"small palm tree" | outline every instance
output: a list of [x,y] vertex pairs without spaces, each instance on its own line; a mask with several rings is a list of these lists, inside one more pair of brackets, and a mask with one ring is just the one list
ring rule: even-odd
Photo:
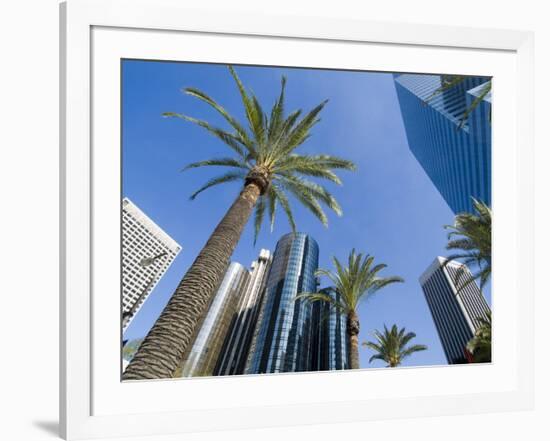
[[231,128],[228,132],[205,121],[170,111],[163,116],[177,118],[196,124],[221,141],[233,155],[188,164],[185,170],[201,167],[226,167],[232,170],[210,180],[191,195],[191,200],[207,189],[222,184],[235,181],[244,183],[242,189],[181,281],[167,305],[147,335],[125,372],[123,379],[143,379],[168,378],[172,376],[190,342],[194,332],[225,272],[230,258],[253,211],[256,238],[267,211],[273,229],[276,209],[280,208],[286,214],[293,232],[296,228],[288,195],[293,196],[326,226],[328,222],[322,204],[341,216],[342,211],[337,201],[325,187],[308,178],[320,178],[341,185],[339,177],[334,173],[335,169],[354,170],[355,166],[351,161],[328,155],[308,155],[295,153],[309,137],[327,100],[322,102],[302,117],[302,110],[285,113],[285,89],[286,79],[282,77],[280,94],[269,114],[264,112],[256,96],[248,93],[233,68],[228,67],[235,82],[245,110],[247,126],[241,123],[208,95],[194,88],[184,89],[187,94],[209,105],[222,116]]
[[[448,235],[448,243],[446,247],[449,250],[458,250],[457,253],[447,257],[446,264],[452,260],[458,259],[468,266],[475,264],[480,269],[463,281],[459,291],[475,280],[479,279],[482,289],[491,276],[491,249],[492,213],[490,208],[484,203],[473,199],[474,207],[477,214],[465,213],[458,214],[455,218],[454,225],[446,225],[445,228],[451,230]],[[458,280],[461,280],[461,274],[457,274]]]
[[[331,258],[336,271],[320,269],[315,273],[319,276],[327,276],[334,285],[316,293],[301,293],[297,298],[303,298],[310,302],[321,301],[327,303],[341,313],[347,315],[347,332],[350,343],[350,364],[352,369],[360,369],[358,345],[358,336],[360,329],[360,324],[357,310],[361,301],[370,297],[379,290],[392,283],[403,282],[402,278],[394,276],[388,277],[379,277],[378,273],[388,265],[382,264],[374,265],[374,256],[357,254],[353,248],[348,257],[348,264],[345,268],[336,257]],[[329,291],[335,292],[337,296],[330,296]]]
[[[469,77],[462,75],[441,75],[441,86],[436,89],[424,102],[427,103],[437,96],[464,82]],[[470,114],[476,109],[483,100],[492,90],[492,81],[488,80],[481,89],[478,96],[473,99],[470,105],[466,109],[461,117],[459,124],[459,128],[463,128],[466,123]]]
[[372,349],[377,352],[369,359],[369,363],[376,359],[382,360],[388,363],[388,367],[395,367],[400,365],[404,359],[408,357],[414,353],[426,350],[428,346],[417,344],[407,347],[407,345],[412,339],[416,337],[416,334],[412,332],[405,333],[405,327],[399,330],[395,323],[389,331],[385,324],[383,333],[375,329],[374,334],[377,342],[368,341],[361,344]]
[[473,361],[477,363],[490,362],[492,353],[491,349],[492,339],[492,321],[491,314],[489,311],[486,317],[482,317],[477,319],[480,326],[477,329],[473,338],[468,342],[467,349],[472,355]]

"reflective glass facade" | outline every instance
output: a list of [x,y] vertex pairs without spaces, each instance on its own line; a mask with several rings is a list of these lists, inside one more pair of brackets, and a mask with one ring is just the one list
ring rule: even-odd
[[394,74],[394,80],[410,150],[414,155],[444,199],[454,213],[474,212],[471,196],[491,206],[491,134],[490,119],[491,95],[487,95],[470,115],[463,127],[459,126],[463,114],[489,79],[485,77],[467,77],[465,81],[430,99],[431,95],[442,85],[443,75],[407,74]]
[[446,357],[449,364],[465,363],[465,351],[468,341],[472,339],[475,332],[480,326],[478,319],[486,316],[490,309],[478,286],[475,282],[466,285],[459,291],[457,287],[461,287],[471,277],[471,273],[467,267],[459,262],[452,261],[444,267],[445,258],[438,257],[419,279]]
[[[341,370],[350,368],[349,357],[349,338],[346,331],[346,315],[339,312],[327,303],[319,302],[313,303],[313,316],[312,337],[314,344],[314,351],[312,363],[313,370]],[[334,298],[340,295],[333,292],[329,294]]]
[[230,328],[226,336],[223,346],[214,374],[217,375],[233,375],[244,374],[245,366],[249,352],[254,330],[257,322],[261,304],[265,290],[266,282],[268,273],[271,266],[271,256],[269,251],[262,249],[257,260],[252,263],[249,280],[241,296],[241,300],[238,308],[232,319]]
[[307,371],[315,370],[313,355],[316,351],[312,337],[313,331],[312,304],[294,298],[301,292],[314,292],[317,288],[317,282],[314,274],[318,266],[319,249],[317,243],[305,233],[291,233],[282,237],[277,244],[266,285],[266,289],[245,372],[250,374],[265,373]]
[[214,370],[220,354],[224,340],[234,315],[241,295],[250,277],[249,273],[241,264],[233,262],[229,267],[212,301],[191,347],[185,355],[181,367],[181,375],[185,377],[190,376],[209,376],[214,375]]

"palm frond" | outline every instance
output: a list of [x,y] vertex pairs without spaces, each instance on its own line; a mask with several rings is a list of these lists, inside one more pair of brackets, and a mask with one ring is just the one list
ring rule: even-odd
[[492,82],[490,79],[482,88],[479,95],[473,100],[468,108],[464,112],[462,116],[460,121],[459,128],[462,128],[466,123],[470,115],[479,105],[484,99],[491,91],[492,87]]
[[380,290],[385,287],[391,284],[396,283],[404,283],[404,279],[400,277],[396,276],[392,276],[390,277],[380,278],[376,278],[372,283],[369,289],[369,293],[373,293]]
[[263,140],[264,129],[263,125],[264,117],[263,113],[259,113],[259,112],[255,102],[256,101],[255,97],[250,97],[233,67],[229,65],[229,70],[238,88],[245,111],[246,116],[250,126],[250,128],[256,139],[256,142]]
[[320,121],[317,117],[329,100],[325,100],[311,110],[308,114],[303,117],[290,132],[286,140],[284,147],[280,150],[279,155],[285,156],[289,154],[302,144],[310,136],[310,132],[313,126]]
[[328,219],[321,206],[315,197],[309,192],[303,191],[304,187],[296,185],[296,184],[288,180],[286,180],[281,182],[281,186],[294,196],[304,206],[316,217],[320,220],[322,224],[326,227],[328,226]]
[[294,218],[290,204],[287,197],[284,192],[279,190],[277,186],[272,184],[272,190],[279,204],[282,208],[286,215],[290,226],[292,230],[292,232],[296,232],[296,226]]
[[231,158],[217,158],[213,159],[200,161],[188,164],[180,171],[185,171],[190,169],[202,167],[207,166],[222,166],[235,168],[246,169],[250,169],[250,166],[246,163],[242,161]]
[[343,169],[352,171],[356,169],[355,165],[351,161],[347,161],[339,158],[327,155],[317,155],[309,156],[305,155],[289,154],[286,159],[277,162],[277,166],[275,172],[287,176],[289,172],[326,179],[335,183],[341,186],[341,179],[330,169]]
[[404,350],[401,354],[401,358],[403,359],[407,357],[416,352],[427,350],[429,348],[425,345],[414,345]]
[[267,193],[269,213],[270,225],[270,231],[273,232],[275,220],[276,207],[277,203],[277,195],[275,191],[274,192],[274,187],[275,186],[271,185],[268,189],[268,193]]
[[321,201],[329,208],[335,212],[338,216],[342,216],[342,209],[334,196],[324,187],[313,182],[291,175],[287,175],[276,178],[281,181],[282,185],[288,186],[288,185],[292,186],[294,191],[302,193],[308,194],[313,198]]
[[284,123],[284,102],[286,81],[286,77],[282,75],[281,82],[281,90],[280,95],[278,99],[273,106],[271,113],[268,130],[268,142],[273,143],[280,132]]
[[246,159],[247,155],[243,148],[244,144],[236,136],[210,124],[206,121],[197,119],[183,114],[172,112],[165,112],[161,115],[168,118],[178,118],[195,124],[203,128],[223,142],[242,158]]
[[347,312],[346,305],[341,302],[328,294],[321,292],[305,292],[301,293],[295,297],[295,300],[303,299],[304,301],[312,303],[317,302],[323,302],[328,304],[332,307],[343,313]]
[[245,175],[244,173],[239,171],[240,172],[229,172],[225,174],[209,180],[208,182],[201,187],[190,196],[190,199],[193,200],[201,193],[206,190],[214,186],[224,183],[231,182],[244,179]]
[[[453,225],[446,225],[445,228],[449,230],[448,237],[447,249],[457,251],[445,259],[444,266],[447,266],[451,261],[456,260],[469,267],[476,266],[480,271],[474,271],[472,277],[466,276],[469,279],[461,282],[460,291],[475,280],[479,279],[482,288],[490,278],[491,273],[492,233],[492,213],[490,208],[484,203],[472,198],[476,213],[460,213],[455,217],[455,221]],[[461,269],[456,276],[457,279],[461,278],[465,270]]]
[[429,103],[433,99],[439,95],[461,83],[466,80],[467,77],[462,75],[447,75],[442,77],[442,82],[441,86],[436,89],[432,94],[425,99],[425,103]]
[[255,211],[254,230],[254,245],[256,244],[257,238],[260,231],[264,216],[266,206],[265,201],[266,197],[262,196],[258,200]]
[[228,113],[225,108],[220,105],[213,99],[205,93],[195,88],[189,87],[184,89],[184,92],[189,95],[197,98],[205,102],[215,109],[219,113],[223,116],[226,121],[232,126],[239,136],[242,143],[251,149],[252,146],[252,141],[250,140],[247,132],[244,128],[238,121],[238,120]]
[[385,359],[385,358],[384,354],[373,354],[369,359],[369,363],[377,359],[384,361]]

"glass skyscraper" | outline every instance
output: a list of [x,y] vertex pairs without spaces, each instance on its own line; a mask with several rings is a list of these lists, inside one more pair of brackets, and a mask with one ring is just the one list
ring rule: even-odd
[[215,371],[215,375],[232,375],[243,374],[259,313],[261,303],[265,292],[265,288],[267,277],[271,264],[271,256],[268,250],[262,249],[257,260],[252,263],[249,280],[244,290],[241,295],[241,300],[236,312],[233,317],[230,328],[226,336],[222,350]]
[[[347,319],[346,315],[331,307],[328,303],[322,302],[316,302],[312,304],[313,312],[312,337],[313,345],[313,351],[312,370],[341,370],[350,368],[349,359],[349,338],[346,331]],[[338,300],[339,293],[329,292],[328,294],[336,300]]]
[[279,239],[273,256],[268,250],[262,249],[257,259],[252,263],[250,272],[235,261],[230,265],[195,335],[190,349],[186,352],[180,365],[178,376],[211,376],[349,369],[349,344],[346,329],[346,317],[325,303],[312,303],[296,297],[303,292],[315,292],[319,285],[314,273],[318,267],[319,248],[315,240],[304,233],[290,233]]
[[486,82],[491,79],[484,77],[468,77],[462,82],[435,96],[431,96],[443,83],[445,75],[409,74],[394,74],[394,80],[410,150],[414,155],[452,211],[456,214],[462,212],[474,212],[472,201],[472,197],[491,205],[491,133],[490,120],[491,98],[490,93],[483,99],[461,126],[461,118],[472,102],[480,93]]
[[475,282],[469,283],[464,283],[471,278],[471,273],[465,264],[455,261],[451,261],[444,266],[446,259],[442,257],[437,257],[420,278],[420,283],[426,299],[448,362],[450,364],[464,363],[466,346],[473,337],[475,332],[480,326],[479,319],[486,317],[490,309],[481,291]]
[[232,262],[229,267],[217,291],[201,324],[190,348],[184,356],[181,366],[181,376],[185,377],[192,376],[212,376],[222,349],[223,342],[235,312],[241,295],[250,277],[249,273],[240,263]]
[[313,356],[315,352],[314,342],[312,338],[313,314],[312,304],[296,297],[300,292],[313,292],[318,288],[315,273],[318,267],[319,248],[315,240],[304,233],[291,233],[282,237],[277,243],[255,332],[245,371],[249,374],[306,371],[316,370]]

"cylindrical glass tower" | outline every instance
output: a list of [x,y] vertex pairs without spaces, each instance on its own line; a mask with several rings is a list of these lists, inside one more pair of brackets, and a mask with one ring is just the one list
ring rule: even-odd
[[317,288],[315,273],[318,267],[319,248],[315,240],[304,233],[289,233],[278,241],[273,257],[271,269],[268,277],[262,306],[248,360],[246,374],[308,371],[317,369],[313,364],[314,345],[312,339],[312,304],[301,299],[296,300],[296,296],[303,292],[315,292]]

